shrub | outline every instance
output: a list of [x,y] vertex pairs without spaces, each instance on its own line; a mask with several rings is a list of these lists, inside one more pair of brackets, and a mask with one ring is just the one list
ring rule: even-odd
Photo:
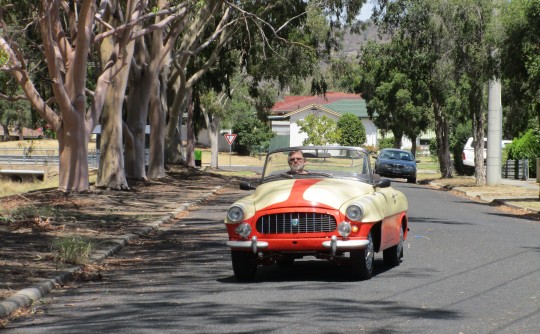
[[429,151],[431,156],[438,156],[437,151],[437,140],[434,138],[430,140],[429,145]]
[[518,138],[513,140],[512,144],[508,148],[508,159],[516,160],[525,159],[529,159],[529,169],[531,172],[531,176],[535,177],[537,172],[536,169],[536,158],[540,157],[540,131],[537,129],[530,129],[522,136]]
[[366,139],[366,131],[364,126],[360,118],[355,115],[350,113],[346,113],[341,116],[337,123],[337,126],[341,133],[339,144],[345,146],[360,146],[365,143]]
[[378,144],[379,150],[386,148],[393,148],[394,146],[394,138],[390,137],[388,138],[383,138],[379,140]]
[[245,119],[233,127],[233,132],[238,134],[237,142],[235,142],[235,150],[241,155],[254,155],[259,154],[263,151],[267,150],[271,139],[275,135],[267,125],[254,116]]

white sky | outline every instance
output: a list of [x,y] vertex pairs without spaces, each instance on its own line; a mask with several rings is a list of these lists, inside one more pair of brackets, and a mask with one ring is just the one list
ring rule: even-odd
[[359,18],[363,21],[367,20],[371,16],[373,8],[373,4],[368,0],[368,2],[363,5],[360,13]]

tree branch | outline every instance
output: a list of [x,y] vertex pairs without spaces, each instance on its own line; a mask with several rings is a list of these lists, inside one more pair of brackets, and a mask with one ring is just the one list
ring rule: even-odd
[[138,18],[116,28],[100,34],[96,35],[94,39],[95,43],[99,42],[105,38],[110,36],[124,31],[130,29],[144,21],[151,18],[162,15],[166,15],[177,12],[179,13],[173,14],[168,16],[158,24],[151,25],[147,28],[140,30],[142,31],[147,30],[143,33],[138,33],[132,36],[132,40],[140,36],[148,33],[155,30],[162,29],[166,25],[172,21],[184,15],[188,12],[187,8],[188,4],[185,2],[177,6],[172,7],[168,9],[161,10],[154,13],[153,12],[139,17]]
[[41,97],[30,79],[26,70],[26,66],[24,60],[19,52],[15,53],[9,44],[0,35],[0,47],[8,56],[12,66],[8,66],[12,75],[17,81],[23,90],[26,97],[41,116],[56,130],[60,128],[60,118],[46,103]]

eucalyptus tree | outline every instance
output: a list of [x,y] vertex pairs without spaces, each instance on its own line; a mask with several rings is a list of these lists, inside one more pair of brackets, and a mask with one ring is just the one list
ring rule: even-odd
[[[165,14],[159,11],[148,13],[144,16],[139,15],[145,8],[145,2],[141,0],[137,1],[136,11],[140,18],[131,16],[126,24],[119,28],[109,27],[107,32],[95,35],[95,22],[106,26],[105,22],[96,19],[97,3],[93,0],[83,0],[79,2],[68,2],[57,0],[40,0],[35,9],[38,13],[36,22],[39,29],[43,53],[47,66],[54,99],[44,100],[37,89],[28,71],[27,61],[17,45],[3,35],[0,39],[0,48],[7,61],[2,64],[2,69],[9,72],[18,82],[27,98],[42,118],[48,122],[57,135],[60,154],[59,179],[59,189],[66,192],[87,190],[89,186],[88,174],[87,151],[90,134],[100,118],[108,87],[112,79],[124,66],[126,47],[129,40],[163,26],[159,24],[147,27],[145,31],[134,33],[133,29],[140,21]],[[97,71],[95,89],[90,89],[87,84],[91,50],[93,43],[99,43],[101,39],[119,32],[123,33],[123,38],[119,40],[105,65],[100,69],[92,68]],[[180,5],[171,10],[181,12],[184,6]],[[99,4],[109,5],[109,1],[103,1]],[[164,11],[170,12],[171,8]]]
[[[104,95],[97,90],[88,110],[86,110],[86,85],[88,56],[92,40],[92,29],[96,7],[94,1],[87,0],[78,5],[64,7],[59,1],[44,1],[38,6],[39,12],[38,24],[43,46],[44,57],[47,61],[51,86],[54,93],[54,107],[50,106],[40,95],[29,75],[26,59],[17,46],[9,42],[5,36],[0,37],[0,47],[8,60],[3,64],[3,70],[7,70],[19,83],[28,99],[41,116],[50,124],[57,134],[60,154],[59,189],[65,191],[80,191],[87,190],[89,186],[88,177],[87,148],[90,134],[100,115]],[[103,89],[112,73],[112,65],[101,78],[99,88]],[[68,23],[65,27],[60,23],[63,18]],[[54,108],[58,108],[58,113]]]
[[360,61],[361,72],[360,81],[357,88],[367,101],[367,110],[374,123],[383,133],[392,132],[394,136],[394,147],[400,148],[403,135],[409,136],[413,143],[413,155],[415,152],[417,135],[426,129],[429,123],[429,91],[426,83],[422,77],[415,75],[418,68],[410,66],[414,58],[407,55],[406,51],[398,38],[386,43],[368,42],[361,48]]
[[483,157],[487,109],[487,83],[497,75],[497,65],[494,51],[495,47],[492,30],[493,26],[494,2],[490,0],[453,0],[445,3],[446,18],[444,23],[451,38],[452,48],[450,48],[449,57],[453,64],[453,74],[457,90],[456,95],[461,96],[461,112],[472,120],[475,156],[475,178],[476,184],[481,185],[485,184],[484,155]]
[[389,3],[383,0],[375,2],[374,16],[375,23],[381,31],[392,38],[392,44],[396,46],[393,56],[400,58],[399,71],[406,73],[413,83],[409,92],[415,94],[416,108],[412,110],[412,115],[421,115],[420,127],[410,127],[408,136],[412,138],[426,125],[426,121],[433,119],[436,135],[438,161],[442,177],[452,177],[452,172],[449,143],[450,126],[456,118],[454,111],[455,99],[453,93],[453,64],[447,55],[452,47],[451,38],[443,21],[453,19],[445,10],[445,1],[400,0]]
[[[121,190],[129,188],[124,167],[124,153],[123,148],[124,138],[128,139],[132,137],[124,135],[122,113],[128,77],[134,50],[134,40],[126,42],[123,65],[118,71],[117,75],[111,78],[111,83],[107,90],[100,121],[101,125],[100,156],[98,175],[96,185],[104,188]],[[98,32],[105,33],[110,26],[117,28],[127,23],[135,12],[136,1],[128,1],[124,7],[120,1],[110,0],[109,4],[105,3],[96,16],[108,25],[98,26]],[[123,40],[125,34],[121,32],[104,37],[99,46],[99,54],[101,66],[105,67],[119,41]],[[138,25],[136,25],[134,31],[138,31]]]
[[[223,7],[214,10],[211,14],[221,19],[229,15],[229,19],[224,25],[223,20],[210,19],[202,14],[192,21],[193,28],[187,30],[177,50],[170,82],[175,84],[175,100],[171,109],[167,131],[168,145],[168,157],[179,157],[175,151],[178,146],[178,126],[181,115],[186,106],[187,94],[190,90],[212,66],[221,66],[220,62],[226,59],[218,55],[229,57],[238,55],[237,61],[226,63],[235,65],[239,72],[243,72],[250,76],[255,92],[259,82],[274,79],[281,89],[293,81],[307,76],[313,73],[317,67],[317,60],[334,45],[334,35],[330,31],[330,26],[335,23],[352,22],[366,0],[357,0],[345,2],[332,0],[314,1],[307,2],[298,0],[276,1],[267,0],[252,2],[222,2]],[[194,61],[195,56],[200,55],[202,49],[210,47],[208,41],[216,41],[205,57],[206,61],[191,74],[187,74],[188,63]],[[196,39],[193,33],[203,31],[210,38]]]
[[500,40],[498,48],[501,59],[501,72],[504,86],[503,103],[507,108],[505,126],[507,135],[516,136],[534,125],[529,123],[532,118],[537,122],[535,127],[540,127],[540,1],[535,0],[507,1],[500,14],[500,18],[503,24],[503,36]]

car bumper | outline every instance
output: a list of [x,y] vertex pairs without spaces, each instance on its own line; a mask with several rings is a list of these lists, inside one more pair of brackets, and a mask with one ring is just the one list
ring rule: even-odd
[[410,171],[391,169],[378,169],[376,173],[382,176],[395,177],[401,177],[405,178],[416,177],[416,172],[414,171]]
[[292,252],[296,251],[300,252],[305,251],[323,251],[328,250],[332,252],[360,249],[365,248],[370,242],[366,239],[349,239],[345,240],[336,238],[338,236],[332,236],[330,240],[326,239],[274,239],[266,241],[260,241],[254,236],[251,240],[241,241],[231,240],[226,243],[231,249],[251,249],[255,254],[259,251],[283,251]]

